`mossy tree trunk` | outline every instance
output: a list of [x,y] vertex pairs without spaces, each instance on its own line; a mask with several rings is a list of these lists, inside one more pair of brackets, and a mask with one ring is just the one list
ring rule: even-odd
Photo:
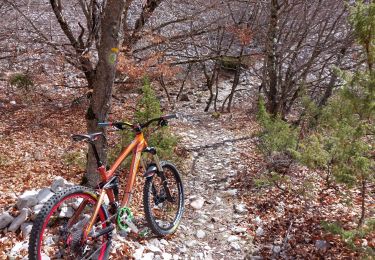
[[[103,129],[98,127],[98,122],[107,120],[111,105],[112,88],[115,77],[117,58],[119,47],[122,43],[123,13],[125,5],[125,1],[117,0],[109,0],[107,3],[102,22],[100,46],[98,50],[98,54],[99,60],[97,65],[92,87],[93,89],[89,107],[86,114],[87,126],[88,133],[103,131]],[[91,146],[88,153],[87,170],[85,177],[88,186],[93,186],[97,184],[98,179],[98,175],[96,171],[97,167],[96,161]],[[100,158],[105,162],[106,160],[106,143],[103,139],[96,142]]]

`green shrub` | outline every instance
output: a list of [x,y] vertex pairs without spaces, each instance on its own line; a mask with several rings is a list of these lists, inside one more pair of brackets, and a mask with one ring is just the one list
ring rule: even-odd
[[17,73],[15,74],[14,74],[10,77],[9,82],[11,85],[16,87],[19,89],[29,91],[30,89],[34,84],[31,78],[28,74],[21,73]]
[[272,184],[283,190],[290,188],[290,180],[287,174],[293,161],[292,156],[297,146],[298,136],[297,129],[292,127],[291,125],[284,121],[279,117],[273,117],[266,111],[264,99],[260,96],[259,103],[259,107],[257,116],[257,120],[262,128],[258,135],[259,139],[258,148],[265,157],[266,163],[266,170],[255,184],[258,187],[267,186],[268,184]]
[[[366,45],[371,41],[375,42],[373,36],[375,32],[375,3],[367,4],[358,3],[352,10],[351,19],[358,42],[363,48],[364,59],[368,64],[359,68],[353,73],[336,70],[344,86],[335,92],[325,107],[320,111],[316,126],[311,132],[309,136],[299,144],[296,158],[302,163],[312,168],[324,169],[328,176],[332,173],[336,182],[347,184],[348,188],[356,187],[360,189],[362,204],[359,228],[365,219],[365,208],[366,187],[373,184],[375,180],[373,152],[375,148],[375,72],[372,66],[372,62],[375,55],[375,48]],[[346,239],[350,239],[350,233],[343,233]]]
[[[332,223],[326,222],[322,222],[321,225],[323,229],[324,230],[329,233],[340,236],[343,242],[344,241],[347,246],[353,250],[363,250],[363,248],[359,247],[355,244],[356,240],[362,239],[369,235],[373,234],[375,230],[375,219],[369,219],[361,228],[350,230],[346,230],[337,222]],[[365,249],[365,255],[370,256],[374,256],[374,250],[369,247]]]
[[265,156],[269,156],[275,153],[285,154],[289,154],[293,152],[296,148],[298,139],[298,129],[293,128],[291,125],[284,121],[279,117],[273,117],[266,111],[264,99],[260,96],[259,103],[259,108],[257,116],[257,120],[262,128],[261,132],[259,134],[259,147],[261,151]]

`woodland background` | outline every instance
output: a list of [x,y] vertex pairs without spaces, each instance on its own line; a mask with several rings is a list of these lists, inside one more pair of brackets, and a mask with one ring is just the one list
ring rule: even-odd
[[[97,182],[91,150],[86,163],[84,149],[68,141],[71,133],[98,130],[97,122],[112,118],[132,119],[137,106],[144,77],[149,78],[164,111],[172,113],[178,106],[183,116],[208,115],[217,121],[216,127],[251,132],[255,146],[244,147],[240,157],[246,166],[231,183],[249,209],[248,224],[254,223],[254,213],[266,220],[267,236],[257,236],[255,228],[247,230],[264,258],[370,258],[374,256],[375,237],[374,232],[374,175],[375,3],[371,1],[238,0],[210,1],[159,0],[125,1],[85,0],[63,1],[24,0],[16,1],[0,0],[1,25],[0,30],[0,133],[1,211],[18,212],[11,208],[19,194],[30,188],[50,185],[52,176],[61,176],[78,183],[83,175],[87,186]],[[3,231],[2,247],[5,253],[22,238],[22,234]],[[189,155],[189,148],[178,146],[169,148],[183,158]],[[268,245],[279,239],[281,253]],[[108,154],[106,144],[102,143],[100,149],[103,158]]]

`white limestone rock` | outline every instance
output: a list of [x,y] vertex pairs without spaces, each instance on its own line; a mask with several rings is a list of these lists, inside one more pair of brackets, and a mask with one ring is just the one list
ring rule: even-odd
[[62,206],[59,216],[61,218],[71,218],[73,216],[74,212],[73,208],[68,206],[64,206],[63,208]]
[[140,246],[140,247],[136,249],[133,255],[133,257],[136,259],[134,260],[138,260],[142,258],[143,253],[145,249],[145,247],[144,246]]
[[206,233],[202,230],[198,230],[196,234],[196,237],[199,239],[201,239],[205,237],[206,235]]
[[151,252],[144,254],[142,258],[140,259],[145,260],[153,260],[155,254]]
[[16,205],[19,210],[21,210],[24,208],[29,208],[34,206],[38,204],[38,198],[37,200],[38,191],[34,190],[29,190],[31,191],[25,191],[18,199]]
[[8,229],[8,231],[14,232],[24,223],[25,223],[28,217],[29,213],[29,209],[25,208],[21,210],[19,215],[15,218],[11,224]]
[[195,198],[191,201],[190,206],[196,210],[198,210],[202,208],[204,204],[205,200],[201,197],[197,197]]
[[21,230],[23,238],[26,238],[30,233],[32,229],[33,223],[31,222],[26,222],[22,224],[21,225]]
[[232,235],[230,236],[229,236],[227,240],[229,243],[237,241],[238,241],[241,239],[237,236]]
[[234,208],[235,213],[243,215],[243,214],[247,214],[248,212],[248,211],[245,204],[241,203],[242,204],[236,204],[233,206]]
[[262,227],[258,227],[256,231],[256,235],[259,236],[263,236],[264,232],[263,228]]
[[0,229],[3,229],[7,227],[14,219],[15,218],[11,216],[8,212],[5,212],[0,215]]
[[234,250],[239,251],[241,250],[241,245],[240,247],[239,243],[235,242],[231,242],[233,243],[230,243],[230,245]]
[[37,195],[38,203],[41,204],[42,204],[48,201],[54,194],[49,188],[43,188],[45,189],[41,189]]
[[65,179],[59,176],[55,178],[51,186],[51,191],[56,192],[57,192],[63,189],[68,183]]
[[162,259],[165,260],[171,260],[172,259],[172,255],[169,253],[163,253],[162,255]]
[[28,241],[21,241],[23,242],[19,242],[14,245],[9,254],[8,257],[10,259],[14,258],[19,257],[21,251],[24,251],[28,249]]

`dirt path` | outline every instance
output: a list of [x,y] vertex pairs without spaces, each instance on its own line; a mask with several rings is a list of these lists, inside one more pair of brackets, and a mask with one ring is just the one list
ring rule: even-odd
[[[216,119],[212,117],[210,113],[197,113],[196,108],[188,107],[182,103],[174,110],[181,114],[178,124],[172,126],[173,130],[180,138],[180,146],[189,151],[189,158],[185,163],[185,168],[183,175],[185,194],[185,211],[182,223],[175,236],[167,240],[161,239],[149,239],[144,245],[132,244],[135,249],[135,257],[141,259],[244,259],[245,253],[253,250],[252,238],[249,234],[248,213],[245,204],[240,201],[238,191],[230,187],[231,183],[238,173],[246,167],[240,160],[240,154],[246,142],[252,142],[253,131],[248,127],[244,127],[244,112],[223,115]],[[200,107],[198,111],[203,111]]]
[[[185,231],[180,237],[179,245],[185,255],[205,259],[243,259],[245,249],[251,245],[247,236],[247,208],[237,198],[237,189],[230,189],[230,182],[245,165],[241,164],[239,156],[240,150],[236,145],[236,141],[230,141],[250,137],[249,133],[237,133],[222,128],[220,120],[213,119],[210,115],[202,115],[191,121],[186,121],[184,125],[185,131],[180,132],[183,144],[192,151],[191,169],[185,177],[186,196],[188,205],[182,227]],[[196,200],[204,200],[203,207],[199,209],[193,208]],[[204,238],[199,238],[201,234],[205,234]]]

